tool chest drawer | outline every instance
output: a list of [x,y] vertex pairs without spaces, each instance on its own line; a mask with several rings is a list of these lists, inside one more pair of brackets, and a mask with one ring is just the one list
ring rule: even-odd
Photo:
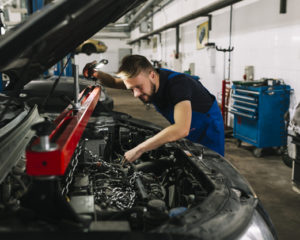
[[234,116],[234,123],[233,136],[242,141],[252,144],[258,148],[275,147],[286,145],[286,133],[284,119],[284,113],[288,110],[289,104],[290,87],[287,85],[283,85],[279,84],[270,86],[266,85],[262,86],[242,85],[234,84],[232,87],[232,103],[230,111]]
[[234,104],[232,105],[231,112],[236,115],[245,117],[251,119],[255,119],[257,118],[257,114],[258,100],[259,92],[241,89],[237,88],[232,95],[232,96],[234,100]]

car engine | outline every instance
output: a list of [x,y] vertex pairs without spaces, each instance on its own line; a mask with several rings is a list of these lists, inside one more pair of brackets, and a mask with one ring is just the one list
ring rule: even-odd
[[[112,116],[104,113],[100,116],[91,118],[86,128],[81,141],[78,145],[65,175],[59,178],[58,185],[60,194],[67,199],[80,221],[82,229],[88,229],[92,231],[107,231],[111,230],[130,231],[149,231],[171,219],[184,213],[188,209],[202,202],[208,195],[211,190],[207,185],[203,184],[203,176],[193,168],[192,164],[188,161],[185,154],[173,143],[167,144],[155,150],[143,154],[141,158],[132,163],[122,163],[124,153],[155,134],[155,130],[138,124],[134,122],[128,122],[128,116],[123,114]],[[0,230],[9,230],[13,228],[17,230],[31,229],[36,230],[47,230],[64,229],[69,223],[58,220],[54,217],[55,221],[48,216],[39,214],[27,206],[26,194],[34,180],[25,173],[25,163],[26,159],[22,157],[1,185],[1,192],[0,219]],[[22,215],[21,222],[15,223],[15,215]]]

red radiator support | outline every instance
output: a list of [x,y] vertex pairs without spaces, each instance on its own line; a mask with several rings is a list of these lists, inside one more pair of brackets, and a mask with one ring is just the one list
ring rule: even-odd
[[[57,176],[64,175],[66,169],[70,161],[79,141],[91,115],[97,103],[100,96],[100,87],[95,87],[90,89],[92,90],[81,100],[81,109],[77,111],[69,108],[73,107],[70,105],[60,114],[54,122],[56,127],[50,135],[50,141],[57,144],[57,149],[53,151],[39,152],[33,151],[32,148],[34,145],[39,144],[39,139],[35,140],[26,150],[27,166],[27,171],[28,175],[37,176]],[[84,92],[83,90],[80,95],[80,98]]]

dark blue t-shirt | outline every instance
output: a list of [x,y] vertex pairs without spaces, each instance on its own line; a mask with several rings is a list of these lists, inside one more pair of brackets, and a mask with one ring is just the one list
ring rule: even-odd
[[193,142],[199,143],[215,151],[224,156],[224,129],[222,116],[219,108],[214,96],[197,80],[193,79],[191,76],[175,72],[165,69],[158,69],[160,80],[158,91],[154,95],[152,101],[153,104],[160,113],[172,124],[174,124],[174,108],[177,103],[187,100],[191,102],[192,110],[192,116],[189,134],[186,138]]
[[156,106],[157,110],[163,113],[165,109],[173,108],[178,103],[185,100],[191,101],[192,111],[203,113],[208,112],[215,100],[215,97],[198,81],[185,74],[180,74],[168,79],[168,76],[175,72],[161,69],[156,69],[159,74],[159,79],[160,79],[158,91],[154,95],[152,99],[152,103]]

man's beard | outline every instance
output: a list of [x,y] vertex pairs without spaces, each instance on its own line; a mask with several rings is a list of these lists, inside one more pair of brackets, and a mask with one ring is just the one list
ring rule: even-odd
[[[151,93],[150,95],[146,94],[141,95],[139,98],[142,102],[146,104],[151,103],[154,97],[155,91],[156,93],[156,88],[155,84],[151,83]],[[146,100],[145,100],[141,97],[146,96],[149,98]]]

